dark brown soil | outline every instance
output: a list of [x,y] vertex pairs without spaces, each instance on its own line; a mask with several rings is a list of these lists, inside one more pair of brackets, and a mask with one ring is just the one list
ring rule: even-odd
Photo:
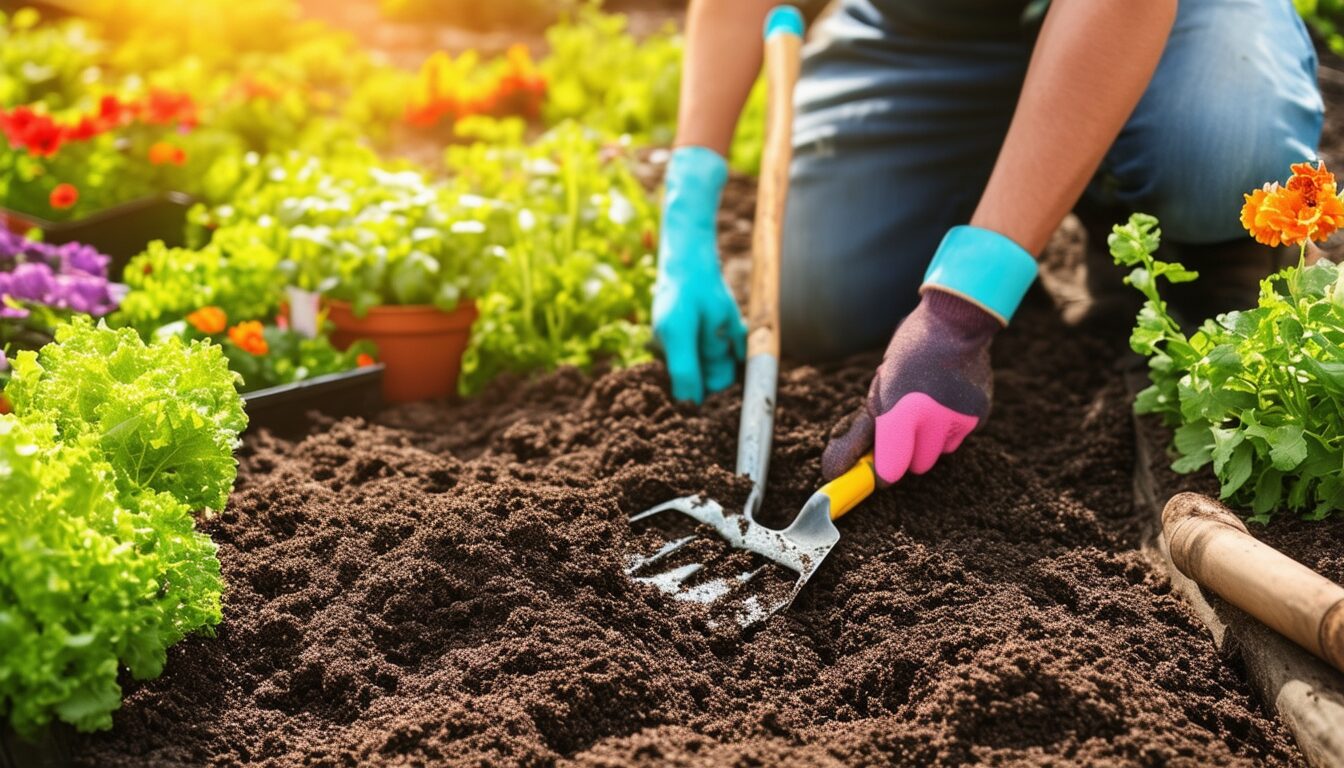
[[[703,608],[670,600],[622,575],[626,553],[635,541],[625,517],[667,498],[694,492],[740,504],[747,488],[732,472],[739,391],[713,396],[702,409],[671,403],[660,365],[591,377],[565,370],[528,385],[502,386],[465,406],[419,405],[386,412],[378,424],[341,420],[294,445],[262,434],[245,445],[239,485],[225,513],[204,525],[218,542],[229,588],[225,621],[214,639],[194,638],[173,649],[163,678],[129,687],[114,730],[79,744],[84,765],[851,765],[996,763],[1245,765],[1294,764],[1299,760],[1283,728],[1260,710],[1238,673],[1145,561],[1131,491],[1133,436],[1123,381],[1112,366],[1122,347],[1064,327],[1043,295],[1036,295],[996,346],[996,409],[985,430],[932,472],[875,496],[841,521],[842,541],[792,609],[747,634],[729,622],[710,629]],[[876,359],[865,357],[826,369],[793,366],[782,374],[767,518],[786,520],[819,483],[818,459],[832,422],[858,403]]]
[[[936,764],[1296,765],[1302,761],[1285,732],[1251,697],[1235,658],[1223,657],[1140,551],[1152,521],[1133,507],[1134,436],[1122,373],[1123,339],[1103,340],[1063,324],[1040,292],[995,345],[996,409],[985,429],[932,472],[876,495],[840,522],[843,539],[792,609],[745,633],[624,577],[625,555],[649,542],[626,524],[626,516],[668,498],[694,492],[741,504],[747,486],[732,474],[739,390],[713,396],[701,409],[671,403],[661,366],[589,376],[568,369],[529,384],[503,383],[468,405],[413,405],[384,413],[375,425],[351,419],[325,425],[297,444],[262,434],[247,440],[238,488],[225,513],[203,525],[217,541],[228,585],[225,620],[215,638],[193,638],[172,649],[165,674],[155,682],[132,683],[113,732],[80,739],[79,762],[89,766],[300,765],[709,765],[782,766]],[[766,519],[785,522],[817,485],[820,452],[832,423],[859,402],[877,358],[868,356],[827,368],[788,367],[782,376]],[[1324,526],[1284,520],[1263,533],[1268,540],[1335,579],[1344,578],[1340,522]],[[734,288],[745,284],[751,185],[738,179],[730,188],[723,242]],[[1077,278],[1077,222],[1063,227],[1052,252],[1051,291]],[[1338,164],[1344,135],[1332,121],[1322,153]]]

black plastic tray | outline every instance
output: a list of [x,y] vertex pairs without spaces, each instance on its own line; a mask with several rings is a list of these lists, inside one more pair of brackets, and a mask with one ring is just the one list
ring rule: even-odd
[[0,208],[0,216],[13,230],[21,232],[31,227],[42,230],[45,242],[60,244],[73,241],[87,244],[110,256],[109,277],[113,280],[120,280],[126,264],[153,240],[163,240],[168,247],[179,247],[185,244],[185,229],[187,213],[194,201],[190,196],[175,191],[111,207],[77,220],[53,222],[26,213]]
[[320,376],[290,384],[244,393],[245,409],[249,417],[248,432],[263,427],[282,434],[303,432],[310,423],[309,412],[316,410],[326,415],[338,417],[372,414],[382,407],[381,389],[384,365],[380,363],[345,372]]
[[31,742],[22,739],[11,729],[7,727],[0,728],[0,768],[66,768],[72,763],[71,748],[72,729],[62,724],[54,724],[44,729],[43,733]]

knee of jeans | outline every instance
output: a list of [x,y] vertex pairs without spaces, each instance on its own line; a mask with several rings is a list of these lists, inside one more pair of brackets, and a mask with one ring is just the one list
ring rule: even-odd
[[1120,197],[1134,209],[1157,215],[1168,240],[1191,243],[1212,243],[1241,238],[1240,211],[1246,194],[1268,182],[1286,179],[1291,164],[1315,159],[1324,115],[1320,93],[1306,67],[1288,58],[1246,64],[1242,51],[1204,50],[1188,68],[1163,75],[1162,69],[1134,115],[1138,130],[1116,143],[1128,156],[1121,184],[1130,188]]
[[[1155,161],[1149,181],[1150,193],[1147,201],[1138,201],[1135,207],[1157,215],[1166,237],[1175,242],[1208,243],[1227,241],[1244,235],[1240,220],[1240,211],[1246,194],[1268,182],[1286,179],[1291,164],[1314,158],[1315,143],[1302,140],[1278,117],[1244,115],[1242,124],[1229,129],[1226,125],[1213,126],[1200,119],[1190,119],[1181,136],[1167,143],[1166,152]],[[1229,148],[1242,147],[1241,151],[1210,151],[1211,145]]]

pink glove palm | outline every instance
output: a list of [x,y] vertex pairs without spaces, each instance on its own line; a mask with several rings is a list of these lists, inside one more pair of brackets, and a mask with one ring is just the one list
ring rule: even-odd
[[845,472],[868,451],[873,449],[876,472],[883,483],[895,483],[909,471],[920,475],[930,470],[940,456],[956,450],[968,434],[980,425],[989,413],[992,391],[992,376],[989,361],[989,343],[1002,325],[999,319],[974,304],[936,288],[927,288],[919,305],[896,330],[871,385],[866,404],[830,442],[823,455],[823,472],[828,481]]

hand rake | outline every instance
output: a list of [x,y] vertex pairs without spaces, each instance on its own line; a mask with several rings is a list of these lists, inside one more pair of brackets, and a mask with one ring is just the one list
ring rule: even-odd
[[[803,21],[796,9],[782,5],[771,12],[765,25],[765,59],[768,93],[767,135],[762,160],[753,237],[753,260],[748,317],[748,350],[738,442],[736,471],[752,479],[752,489],[742,512],[727,513],[717,501],[696,496],[674,499],[631,517],[632,524],[666,511],[677,511],[708,527],[733,550],[751,552],[770,562],[727,576],[708,576],[705,562],[686,562],[686,556],[705,538],[695,534],[672,538],[651,554],[630,556],[626,572],[633,580],[654,585],[676,599],[714,605],[717,614],[725,605],[743,628],[764,619],[790,605],[840,538],[833,521],[867,497],[876,485],[871,455],[815,493],[787,529],[772,529],[754,521],[763,499],[771,446],[778,371],[779,277],[782,230],[792,149],[793,90],[798,77]],[[771,563],[798,574],[791,590],[768,589],[759,577]]]

